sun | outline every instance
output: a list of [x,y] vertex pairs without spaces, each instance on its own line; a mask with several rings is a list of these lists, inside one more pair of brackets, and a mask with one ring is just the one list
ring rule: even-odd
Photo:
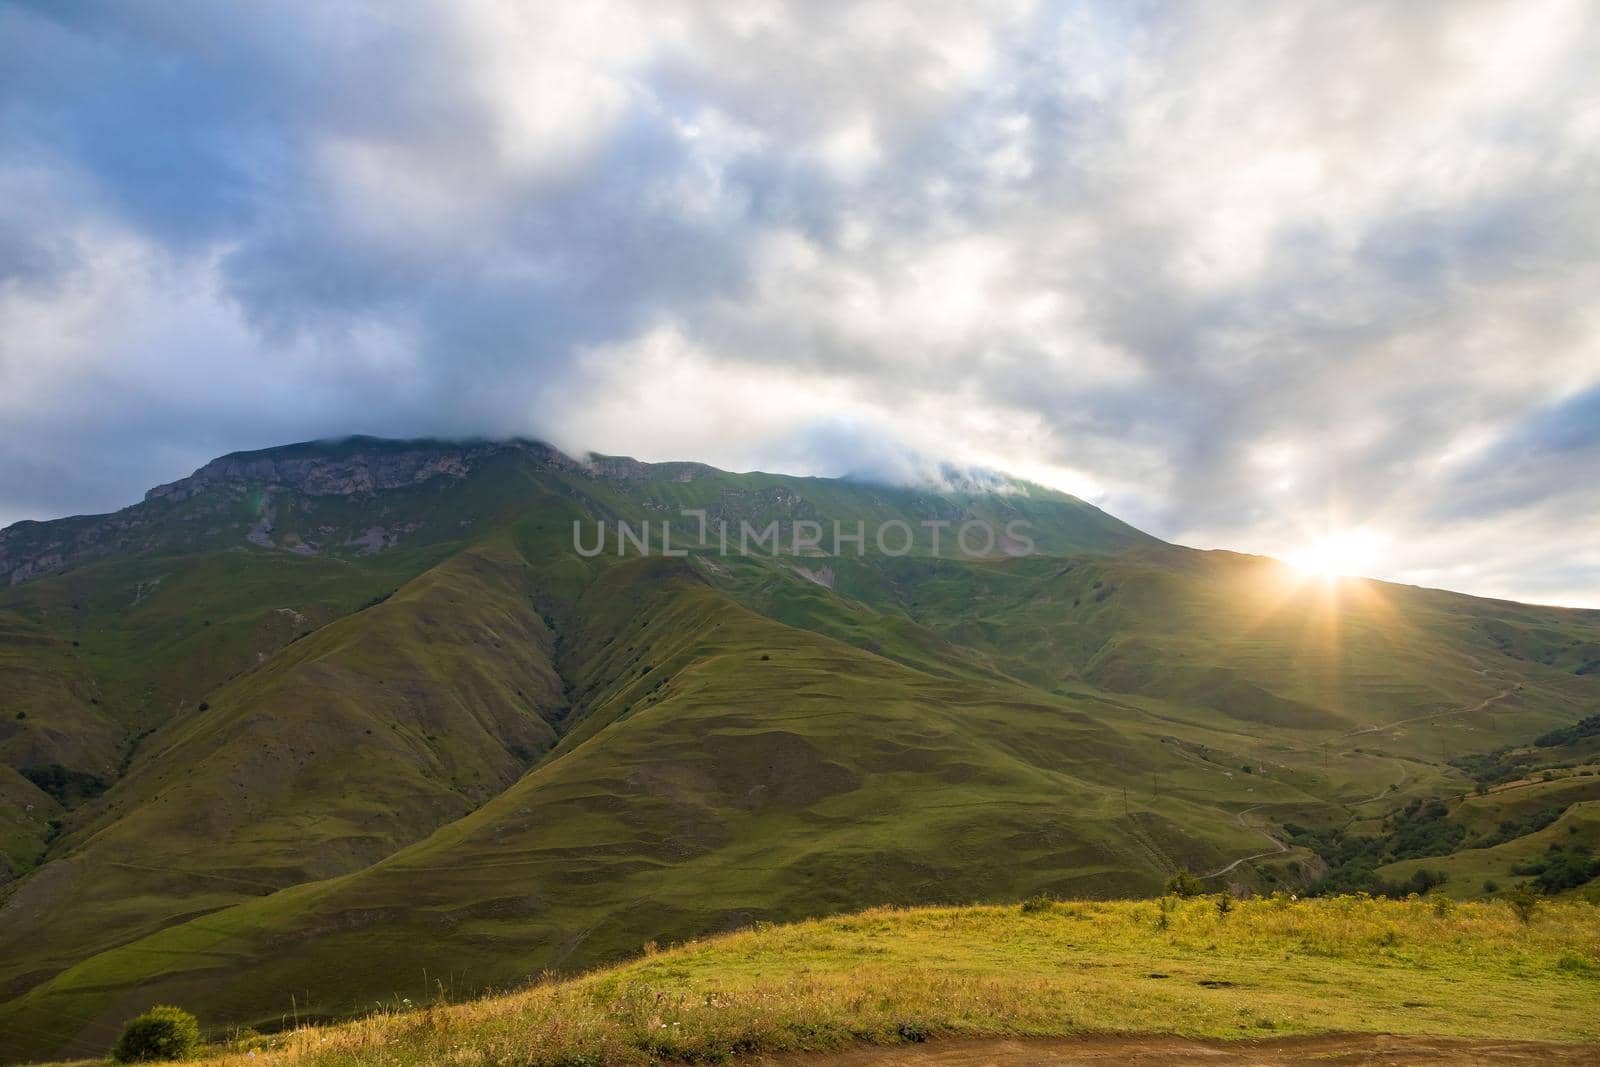
[[1388,538],[1367,529],[1351,529],[1330,533],[1286,556],[1286,562],[1307,573],[1329,578],[1367,574],[1379,561]]

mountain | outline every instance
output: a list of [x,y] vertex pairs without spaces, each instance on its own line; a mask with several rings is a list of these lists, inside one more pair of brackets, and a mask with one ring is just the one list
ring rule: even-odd
[[[395,441],[355,438],[224,456],[114,515],[19,523],[0,534],[0,1046],[12,1058],[102,1054],[120,1021],[156,1001],[184,1003],[213,1026],[336,1016],[443,981],[460,993],[617,960],[645,944],[871,905],[1150,894],[1179,867],[1260,889],[1338,878],[1407,878],[1437,854],[1476,874],[1526,862],[1527,841],[1500,859],[1457,860],[1498,833],[1516,786],[1562,819],[1531,829],[1576,848],[1600,839],[1600,781],[1589,741],[1520,762],[1538,739],[1600,711],[1600,612],[1536,607],[1362,580],[1306,581],[1273,560],[1170,546],[1068,495],[1000,477],[915,489],[563,454],[533,441]],[[963,525],[977,532],[977,551],[960,552]]]

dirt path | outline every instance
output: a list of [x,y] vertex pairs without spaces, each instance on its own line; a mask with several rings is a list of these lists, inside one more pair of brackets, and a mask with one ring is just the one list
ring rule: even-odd
[[1199,876],[1207,879],[1224,875],[1244,863],[1257,859],[1289,852],[1289,846],[1264,828],[1246,823],[1244,816],[1266,805],[1260,804],[1242,810],[1236,814],[1236,820],[1241,827],[1252,828],[1267,838],[1275,847],[1271,850],[1239,858],[1215,870]]
[[[1523,687],[1521,683],[1516,683],[1476,704],[1446,712],[1437,712],[1387,723],[1358,728],[1345,733],[1344,740],[1384,732],[1415,722],[1460,716],[1482,711],[1520,691]],[[1255,805],[1236,814],[1236,819],[1241,826],[1254,829],[1268,839],[1274,847],[1269,850],[1241,857],[1215,870],[1199,875],[1203,879],[1219,877],[1232,871],[1241,865],[1258,859],[1290,852],[1290,846],[1266,829],[1246,822],[1244,816],[1264,805]],[[1401,787],[1408,779],[1403,765],[1399,782],[1386,786],[1370,798],[1346,803],[1347,808],[1355,808],[1382,800]],[[1198,758],[1178,744],[1173,750],[1179,755],[1209,768],[1220,769],[1215,763]],[[1488,674],[1488,667],[1480,667],[1479,674]],[[1600,1055],[1594,1061],[1600,1064]]]
[[1311,1062],[1322,1065],[1384,1064],[1411,1065],[1529,1065],[1595,1064],[1600,1061],[1600,1046],[1478,1039],[1464,1039],[1390,1035],[1335,1035],[1235,1041],[1135,1035],[1070,1039],[953,1041],[891,1047],[860,1046],[840,1053],[769,1056],[752,1061],[772,1067],[1068,1067],[1072,1065],[1130,1065],[1146,1067],[1199,1064],[1208,1067],[1258,1067]]
[[1380,733],[1412,723],[1421,721],[1455,717],[1482,711],[1520,691],[1524,686],[1518,682],[1499,693],[1487,698],[1475,705],[1452,710],[1413,717],[1382,724],[1377,724],[1352,730],[1344,734],[1345,738],[1352,738],[1376,733]]

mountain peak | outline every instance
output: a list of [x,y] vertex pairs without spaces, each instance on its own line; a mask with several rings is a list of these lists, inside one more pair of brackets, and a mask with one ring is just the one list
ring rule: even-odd
[[512,448],[541,448],[553,457],[562,455],[553,449],[531,442],[452,441],[429,439],[403,441],[359,436],[334,440],[305,442],[275,448],[231,453],[211,461],[185,478],[149,489],[144,501],[181,501],[219,485],[282,485],[313,496],[347,496],[400,488],[438,477],[465,477],[474,460]]

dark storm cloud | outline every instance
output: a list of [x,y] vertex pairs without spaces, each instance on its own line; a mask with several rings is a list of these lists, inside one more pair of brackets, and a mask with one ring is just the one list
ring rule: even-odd
[[712,4],[6,4],[0,17],[0,520],[117,506],[222,450],[342,433],[534,433],[573,447],[828,473],[938,479],[942,459],[1051,479],[1169,538],[1284,552],[1332,527],[1371,527],[1392,542],[1383,573],[1495,593],[1600,601],[1596,503],[1576,488],[1594,479],[1600,226],[1597,13],[1585,4],[1495,4]]

